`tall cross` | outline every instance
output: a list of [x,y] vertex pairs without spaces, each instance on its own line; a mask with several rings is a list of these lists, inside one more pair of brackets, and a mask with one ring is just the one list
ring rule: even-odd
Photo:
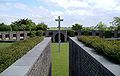
[[64,20],[62,18],[61,20],[59,15],[57,20],[56,18],[55,21],[59,21],[58,22],[59,34],[58,41],[59,39],[59,47],[58,50],[60,54],[60,41],[61,43],[60,36],[60,22]]

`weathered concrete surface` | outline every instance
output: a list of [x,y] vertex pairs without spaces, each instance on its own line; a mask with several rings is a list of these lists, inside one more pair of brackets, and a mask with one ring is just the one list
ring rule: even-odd
[[79,41],[78,41],[76,37],[72,37],[71,39],[70,37],[69,46],[69,75],[72,76],[120,76],[120,65],[116,64],[113,63],[109,61],[102,56],[95,53],[94,50],[95,49],[92,49],[88,47],[87,47],[82,43]]
[[[29,31],[0,31],[0,38],[1,36],[0,41],[19,41],[20,39],[24,39],[24,40],[28,38],[27,34],[31,32]],[[23,34],[23,37],[20,36],[20,34]],[[8,35],[7,39],[6,36],[6,35]],[[13,35],[16,35],[14,38]]]
[[50,48],[51,38],[47,37],[49,38],[45,38],[42,42],[37,45],[32,49],[25,55],[21,58],[18,60],[4,71],[4,72],[1,73],[0,76],[50,76],[49,74],[51,66],[51,52]]
[[[48,37],[52,37],[53,41],[54,42],[55,42],[55,38],[59,31],[57,30],[48,30],[45,32],[45,36]],[[61,30],[60,32],[64,37],[64,42],[67,42],[67,30]]]

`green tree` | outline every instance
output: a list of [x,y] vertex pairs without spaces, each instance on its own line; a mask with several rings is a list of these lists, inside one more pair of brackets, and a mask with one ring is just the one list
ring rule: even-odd
[[72,30],[81,30],[82,29],[82,25],[78,24],[74,24],[76,25],[72,25]]
[[75,31],[73,30],[67,30],[67,33],[69,37],[74,37],[75,35]]
[[37,31],[40,30],[46,31],[48,27],[47,26],[45,23],[41,23],[37,25],[36,28]]
[[114,20],[111,22],[114,27],[116,27],[115,31],[116,30],[120,30],[120,17],[114,17]]
[[114,26],[110,26],[106,29],[108,29],[108,31],[113,31],[117,28]]
[[87,31],[94,30],[94,26],[90,26],[92,27],[82,27],[82,30]]
[[14,22],[11,22],[13,23],[9,26],[11,26],[13,31],[24,31],[24,30],[28,31],[35,30],[36,25],[33,21],[32,23],[32,20],[31,20],[27,18],[28,19],[21,19]]
[[99,22],[95,27],[96,30],[106,31],[107,26],[102,22]]
[[11,30],[10,26],[3,23],[0,23],[0,31],[11,31]]

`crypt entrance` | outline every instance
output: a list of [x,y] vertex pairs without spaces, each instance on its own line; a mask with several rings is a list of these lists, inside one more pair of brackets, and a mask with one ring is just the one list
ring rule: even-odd
[[[60,38],[61,42],[65,42],[65,37],[61,32],[60,34]],[[55,42],[59,42],[58,37],[59,39],[59,34],[58,32],[55,36]]]

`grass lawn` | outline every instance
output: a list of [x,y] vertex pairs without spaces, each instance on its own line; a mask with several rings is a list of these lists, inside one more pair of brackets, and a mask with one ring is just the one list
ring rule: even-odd
[[62,43],[61,46],[61,50],[59,54],[58,49],[58,43],[51,43],[52,57],[52,76],[69,76],[69,64],[68,66],[69,62],[68,56],[69,58],[68,49],[68,45],[69,47],[68,43]]
[[[47,30],[58,30],[58,28],[56,27],[51,27]],[[66,30],[65,27],[61,27],[61,30]],[[67,29],[69,29],[68,27]]]
[[10,46],[12,43],[2,42],[0,42],[0,49],[3,48]]

